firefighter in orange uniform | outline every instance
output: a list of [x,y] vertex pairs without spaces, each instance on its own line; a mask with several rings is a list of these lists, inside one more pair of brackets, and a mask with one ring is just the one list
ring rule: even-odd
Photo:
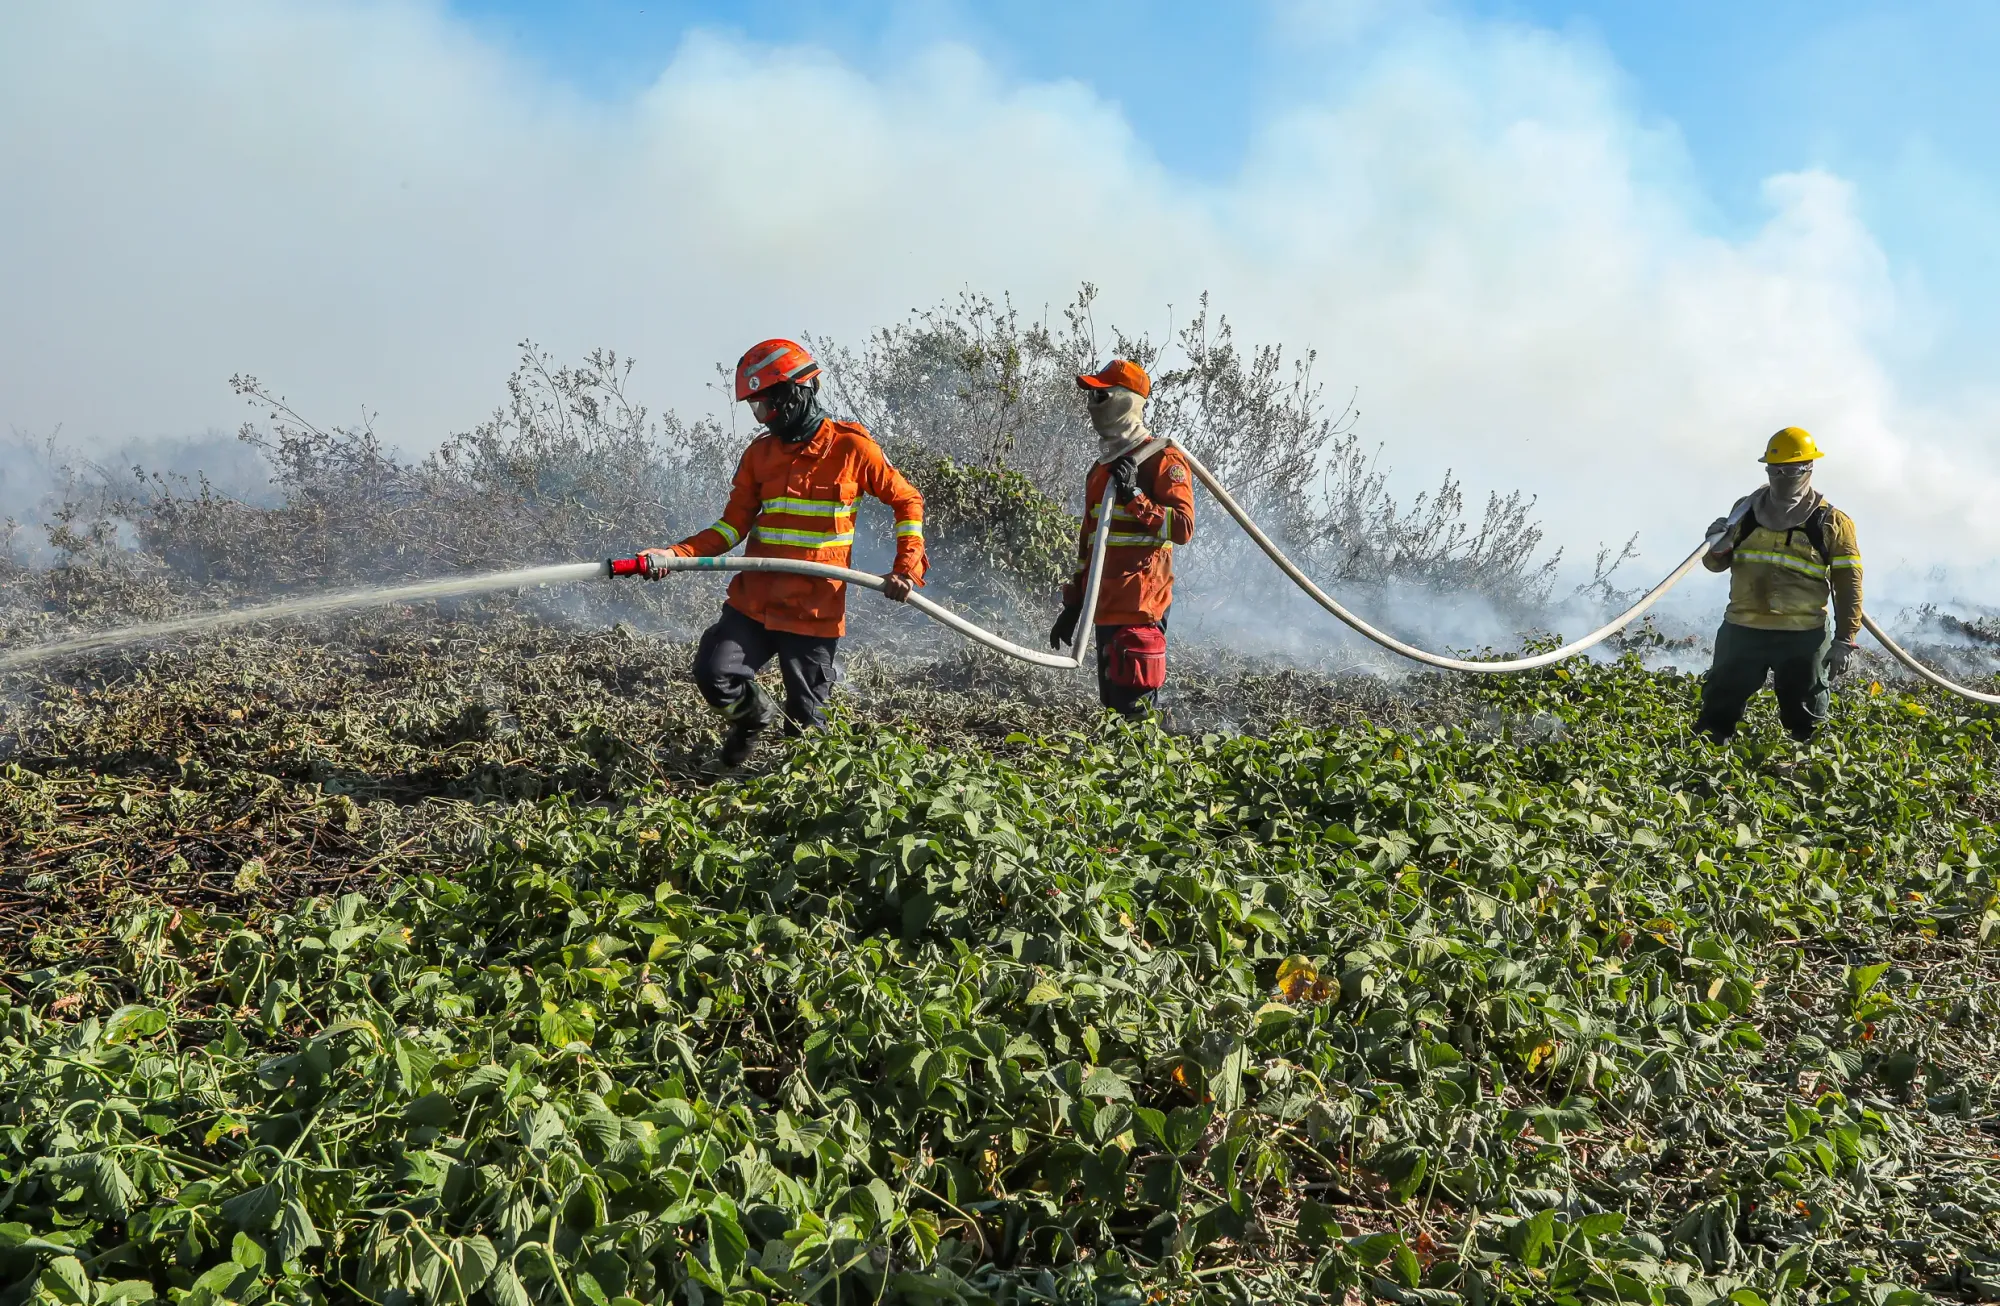
[[1105,485],[1115,486],[1115,504],[1095,614],[1099,699],[1104,707],[1135,720],[1152,711],[1165,676],[1167,618],[1173,595],[1173,547],[1190,542],[1194,529],[1192,475],[1182,452],[1152,435],[1143,421],[1151,380],[1140,366],[1121,358],[1092,375],[1077,377],[1098,442],[1098,457],[1085,486],[1086,513],[1080,532],[1080,567],[1063,592],[1064,606],[1049,635],[1052,649],[1074,641]]
[[[667,549],[646,550],[642,557],[721,555],[747,537],[746,556],[797,559],[849,566],[858,498],[864,492],[890,505],[895,514],[895,559],[885,594],[903,602],[926,571],[922,496],[891,464],[864,426],[827,417],[817,403],[820,367],[805,348],[790,340],[772,339],[752,347],[737,364],[734,391],[766,431],[753,441],[740,460],[729,500],[718,522]],[[775,572],[742,572],[730,584],[720,620],[704,633],[696,653],[694,675],[701,694],[731,723],[720,754],[725,765],[741,765],[780,713],[754,677],[776,656],[787,692],[783,709],[789,733],[819,724],[836,679],[835,648],[845,629],[845,582]]]

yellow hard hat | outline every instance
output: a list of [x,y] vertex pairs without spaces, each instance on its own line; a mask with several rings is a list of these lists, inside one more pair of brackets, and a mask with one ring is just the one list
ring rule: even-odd
[[1783,464],[1813,461],[1822,458],[1822,453],[1810,433],[1799,427],[1786,427],[1770,437],[1764,454],[1760,461],[1767,464]]

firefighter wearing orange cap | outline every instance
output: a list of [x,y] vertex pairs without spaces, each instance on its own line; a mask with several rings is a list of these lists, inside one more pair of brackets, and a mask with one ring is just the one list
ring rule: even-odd
[[[818,404],[820,367],[804,347],[788,339],[762,341],[744,354],[735,371],[735,396],[764,428],[741,457],[728,503],[716,523],[665,550],[646,550],[646,556],[715,557],[747,539],[746,555],[849,565],[859,495],[870,494],[894,509],[896,556],[885,593],[899,602],[905,599],[926,573],[922,495],[891,464],[864,426],[827,417]],[[725,765],[741,765],[781,713],[754,678],[775,656],[787,691],[782,711],[791,732],[819,724],[836,678],[835,647],[845,631],[845,582],[776,572],[742,572],[730,584],[721,619],[704,633],[696,653],[694,675],[702,695],[731,723],[720,754]]]
[[1173,596],[1173,548],[1190,542],[1194,529],[1192,478],[1187,459],[1179,450],[1152,435],[1142,420],[1151,385],[1147,373],[1134,362],[1118,359],[1096,373],[1077,377],[1098,442],[1098,457],[1085,485],[1086,510],[1080,533],[1080,567],[1063,593],[1064,607],[1049,635],[1052,649],[1073,642],[1081,611],[1085,580],[1106,485],[1114,486],[1114,504],[1096,613],[1097,669],[1101,704],[1132,719],[1151,712],[1166,674],[1166,621]]

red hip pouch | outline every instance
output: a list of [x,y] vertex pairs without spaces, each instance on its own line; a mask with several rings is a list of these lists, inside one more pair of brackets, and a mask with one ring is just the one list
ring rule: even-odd
[[1166,632],[1157,624],[1119,626],[1110,638],[1107,649],[1107,676],[1111,683],[1126,688],[1146,690],[1159,689],[1164,683],[1166,672]]

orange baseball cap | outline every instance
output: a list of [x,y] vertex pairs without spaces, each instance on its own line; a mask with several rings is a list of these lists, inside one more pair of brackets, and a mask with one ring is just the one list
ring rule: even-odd
[[1149,396],[1151,384],[1147,373],[1135,363],[1122,359],[1114,359],[1098,372],[1090,375],[1078,375],[1077,382],[1080,387],[1102,390],[1117,387],[1128,389],[1143,397]]

